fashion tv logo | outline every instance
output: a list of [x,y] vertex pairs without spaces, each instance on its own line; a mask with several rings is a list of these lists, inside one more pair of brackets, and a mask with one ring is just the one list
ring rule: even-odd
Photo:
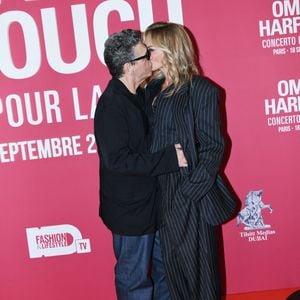
[[29,253],[30,258],[38,258],[42,257],[67,255],[75,253],[86,253],[91,252],[90,239],[82,239],[82,235],[78,228],[72,225],[66,224],[62,225],[46,226],[41,228],[35,227],[26,229],[27,238]]
[[270,214],[274,211],[273,210],[270,204],[265,204],[262,199],[262,190],[257,190],[253,191],[249,191],[245,198],[245,206],[239,213],[237,217],[237,226],[243,224],[245,232],[240,232],[240,237],[247,238],[249,242],[260,241],[264,241],[268,240],[269,235],[273,235],[276,233],[275,230],[269,230],[271,227],[271,225],[264,222],[263,215],[263,210],[268,209]]

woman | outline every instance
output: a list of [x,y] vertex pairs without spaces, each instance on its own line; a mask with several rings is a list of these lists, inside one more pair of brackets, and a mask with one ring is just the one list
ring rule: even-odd
[[195,54],[191,40],[185,28],[181,25],[172,23],[158,22],[149,26],[144,33],[144,41],[151,53],[153,79],[146,88],[150,99],[158,92],[152,104],[152,116],[153,135],[151,151],[155,152],[169,144],[181,143],[189,166],[177,173],[162,175],[159,178],[163,193],[163,201],[162,206],[163,220],[160,230],[160,234],[162,251],[170,293],[173,300],[192,300],[196,299],[213,300],[221,298],[217,253],[216,226],[225,222],[232,216],[235,209],[235,202],[218,175],[224,148],[224,143],[220,128],[220,124],[218,104],[218,88],[207,79],[198,75]]

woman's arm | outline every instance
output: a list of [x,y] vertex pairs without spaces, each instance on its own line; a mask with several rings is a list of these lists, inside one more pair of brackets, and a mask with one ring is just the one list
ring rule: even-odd
[[193,101],[194,130],[195,138],[194,142],[197,148],[197,163],[195,168],[190,172],[189,176],[185,177],[181,186],[181,191],[183,195],[195,201],[200,200],[210,189],[214,183],[217,175],[219,171],[224,149],[224,140],[221,132],[219,110],[219,93],[217,87],[213,85],[207,80],[199,81],[193,84],[192,93],[193,93],[191,101]]

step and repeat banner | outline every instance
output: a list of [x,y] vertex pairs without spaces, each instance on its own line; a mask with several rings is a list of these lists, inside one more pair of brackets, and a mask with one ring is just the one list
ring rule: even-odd
[[198,45],[200,63],[205,74],[224,89],[226,96],[222,109],[227,143],[224,172],[240,201],[240,209],[236,218],[223,226],[224,259],[227,293],[235,293],[300,286],[299,216],[300,124],[300,0],[206,1],[178,0],[71,0],[67,1],[49,0],[1,0],[0,5],[0,227],[1,232],[0,261],[0,300],[115,299],[113,270],[115,261],[112,250],[110,233],[104,226],[98,216],[98,160],[93,132],[93,118],[96,104],[110,77],[103,61],[103,44],[109,34],[127,28],[143,30],[154,21],[165,20],[183,24],[191,31]]

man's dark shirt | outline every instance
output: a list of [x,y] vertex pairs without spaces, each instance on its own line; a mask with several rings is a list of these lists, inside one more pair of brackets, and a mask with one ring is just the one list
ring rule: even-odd
[[156,176],[162,174],[179,170],[175,148],[171,145],[163,150],[152,154],[149,151],[149,141],[147,137],[149,130],[147,117],[143,109],[145,101],[144,91],[140,88],[136,95],[132,94],[120,80],[112,79],[99,100],[96,110],[94,123],[96,140],[100,159],[100,215],[104,223],[113,233],[125,235],[140,235],[152,233],[157,229],[159,222],[159,213],[161,198],[161,194]]

